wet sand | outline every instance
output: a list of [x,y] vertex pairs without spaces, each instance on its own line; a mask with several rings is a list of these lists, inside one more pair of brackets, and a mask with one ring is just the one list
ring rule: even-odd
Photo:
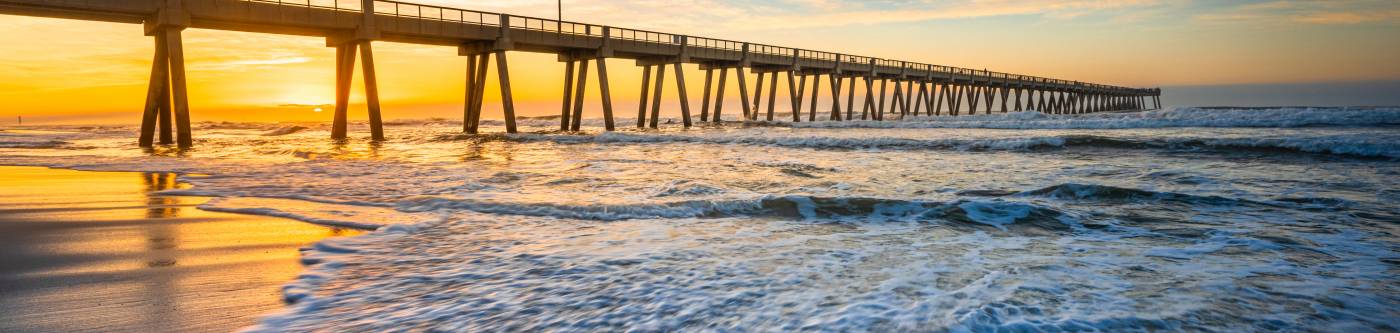
[[152,195],[153,191],[183,187],[172,173],[87,172],[31,167],[0,167],[0,332],[225,332],[252,325],[260,315],[282,308],[281,285],[300,273],[299,249],[323,238],[358,234],[355,230],[325,227],[284,219],[203,211],[195,208],[207,198]]

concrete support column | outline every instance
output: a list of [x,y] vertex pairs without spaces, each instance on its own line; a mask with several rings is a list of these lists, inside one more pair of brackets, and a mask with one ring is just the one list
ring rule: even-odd
[[649,127],[654,129],[659,127],[659,117],[660,105],[663,94],[664,81],[666,69],[666,67],[663,63],[662,65],[656,65],[656,74],[651,104],[651,110],[649,122]]
[[1076,116],[1080,113],[1084,113],[1084,94],[1080,94],[1076,91],[1072,92],[1070,100],[1070,111],[1074,112]]
[[[766,72],[757,72],[757,79],[755,83],[755,92],[754,97],[751,103],[753,110],[761,110],[762,108],[761,104],[763,95]],[[746,120],[757,120],[758,116],[757,112],[753,113],[755,114],[747,115]]]
[[508,68],[508,64],[505,50],[497,50],[494,52],[497,63],[497,75],[499,81],[503,112],[508,133],[517,133],[516,119],[514,110],[513,97]]
[[913,92],[914,82],[905,79],[905,86],[901,97],[900,118],[902,119],[908,117],[911,112],[911,106],[913,99]]
[[467,116],[464,122],[465,131],[470,134],[475,134],[479,132],[480,117],[484,98],[484,94],[487,70],[490,60],[489,54],[474,54],[468,56],[468,84],[470,88],[467,97],[466,110],[467,108]]
[[791,99],[792,105],[792,123],[802,122],[802,92],[798,92],[805,86],[801,84],[807,82],[802,80],[802,83],[798,83],[797,79],[792,71],[788,69],[787,73],[788,81],[788,99]]
[[808,115],[808,121],[815,121],[816,117],[818,100],[820,90],[821,74],[813,74],[812,77],[813,81],[811,93],[811,98]]
[[578,61],[578,67],[575,91],[572,100],[572,113],[568,122],[570,126],[569,130],[574,131],[579,131],[581,127],[581,123],[583,110],[583,101],[586,94],[586,90],[588,74],[589,60],[585,59]]
[[356,59],[362,57],[367,110],[372,140],[379,141],[384,140],[382,125],[382,119],[378,96],[377,79],[371,41],[379,36],[374,24],[373,0],[362,0],[363,11],[361,25],[347,38],[343,36],[331,36],[327,43],[337,49],[337,83],[336,104],[332,125],[332,139],[341,140],[346,139],[348,123],[347,117],[349,97],[354,75],[353,75]]
[[980,91],[981,87],[976,85],[975,81],[973,84],[968,86],[966,93],[967,95],[969,108],[968,109],[968,115],[976,115],[977,108],[979,104],[981,95]]
[[725,92],[726,83],[728,75],[727,74],[728,67],[721,67],[719,70],[719,79],[715,99],[715,109],[712,115],[712,121],[719,124],[722,120],[721,116]]
[[700,116],[701,121],[705,122],[709,120],[710,106],[710,102],[713,80],[713,68],[705,68],[705,75],[702,99],[702,108]]
[[575,67],[575,61],[571,59],[565,62],[564,81],[562,103],[561,109],[560,126],[560,131],[566,131],[570,129],[571,113],[573,88],[573,84]]
[[949,85],[943,84],[934,84],[937,91],[936,96],[936,100],[934,104],[935,109],[934,110],[935,115],[941,116],[944,105],[945,99],[947,99]]
[[879,95],[879,99],[876,112],[873,115],[873,120],[883,120],[883,115],[885,111],[885,105],[888,79],[881,79]]
[[1000,109],[1002,113],[1006,113],[1009,111],[1008,104],[1009,91],[1009,87],[1001,87],[999,89],[1001,105]]
[[985,114],[991,114],[993,110],[994,101],[996,94],[996,87],[990,83],[982,89],[984,94],[983,98],[984,100]]
[[182,29],[165,29],[166,39],[170,64],[170,72],[171,85],[169,90],[173,101],[173,119],[175,123],[177,138],[177,146],[182,147],[192,147],[192,135],[189,112],[189,108],[181,32]]
[[351,83],[353,78],[353,71],[357,45],[353,43],[348,43],[336,46],[337,54],[337,74],[336,97],[332,128],[332,139],[340,140],[347,138],[347,125],[348,101]]
[[793,122],[801,122],[801,114],[806,88],[806,81],[807,75],[801,73],[797,73],[797,82],[795,100],[796,102],[793,109]]
[[[745,101],[749,101],[749,92],[747,82],[747,77],[743,65],[736,65],[735,69],[738,79],[741,100]],[[743,104],[743,110],[746,115],[750,115],[756,112],[750,106],[747,102]]]
[[905,91],[902,79],[894,79],[895,83],[892,95],[891,105],[889,110],[890,114],[898,114],[902,118],[906,111],[904,110],[905,102],[903,101],[907,100],[907,95],[903,92]]
[[158,124],[161,144],[175,143],[181,148],[187,148],[193,145],[190,121],[182,36],[183,29],[189,25],[190,17],[183,7],[183,1],[175,0],[158,1],[158,11],[153,20],[147,20],[144,33],[155,38],[155,47],[145,106],[142,115],[142,125],[137,144],[142,147],[151,147],[154,143]]
[[924,110],[928,110],[927,105],[927,82],[919,82],[919,88],[916,94],[915,101],[913,107],[912,114],[917,117],[919,113],[922,106]]
[[173,135],[171,131],[171,122],[169,90],[170,83],[168,71],[169,67],[168,48],[166,47],[165,34],[161,32],[154,36],[155,43],[152,67],[138,141],[140,147],[152,147],[155,140],[157,122],[160,122],[161,131],[160,144],[173,144]]
[[1024,90],[1018,87],[1014,89],[1015,102],[1014,100],[1014,111],[1018,112],[1023,111],[1022,96],[1022,91]]
[[951,98],[949,99],[950,115],[955,116],[959,116],[961,113],[963,90],[966,89],[964,84],[949,84],[953,87],[950,92]]
[[829,77],[832,99],[832,103],[830,120],[841,121],[840,94],[843,79],[833,72]]
[[1037,110],[1047,114],[1052,113],[1046,107],[1046,90],[1038,90],[1038,98],[1036,102],[1037,107],[1036,108]]
[[[650,87],[649,83],[651,78],[651,72],[652,66],[648,65],[643,65],[643,71],[642,75],[640,99],[638,111],[636,119],[636,128],[643,128],[646,126],[647,108],[650,95],[649,91]],[[723,80],[724,71],[721,71],[721,80]]]
[[[146,101],[142,116],[142,123],[138,141],[139,147],[152,147],[155,139],[158,123],[159,127],[159,143],[164,145],[178,142],[180,148],[192,147],[192,141],[188,113],[188,106],[180,31],[183,27],[167,27],[158,29],[152,33],[155,40],[155,47]],[[172,127],[178,128],[178,138],[174,135]],[[172,107],[172,94],[174,99]]]
[[915,98],[914,93],[915,81],[910,80],[906,80],[905,95],[904,93],[902,112],[901,118],[908,117],[910,113],[914,112],[914,102]]
[[848,85],[847,92],[847,96],[846,113],[844,119],[848,121],[853,119],[854,99],[855,91],[857,79],[855,76],[850,76],[850,81]]
[[677,62],[677,63],[672,64],[676,77],[676,81],[680,106],[683,120],[682,122],[684,127],[688,128],[692,126],[691,113],[688,97],[688,91],[685,82],[685,78],[683,68],[681,63]]
[[382,116],[381,115],[377,84],[377,78],[371,43],[368,39],[359,42],[363,59],[362,69],[364,76],[364,84],[366,92],[366,101],[372,140],[377,141],[384,141]]
[[769,77],[769,86],[771,91],[769,95],[767,108],[766,121],[774,121],[774,116],[775,108],[777,91],[776,86],[778,82],[778,72],[773,72]]
[[610,86],[608,76],[608,72],[606,68],[606,59],[601,57],[596,59],[599,79],[599,86],[602,103],[605,126],[606,131],[614,131],[615,129],[612,100],[610,94]]
[[861,81],[864,81],[865,85],[865,100],[864,105],[861,105],[861,120],[868,120],[875,117],[870,113],[875,111],[875,80],[870,76],[864,76]]

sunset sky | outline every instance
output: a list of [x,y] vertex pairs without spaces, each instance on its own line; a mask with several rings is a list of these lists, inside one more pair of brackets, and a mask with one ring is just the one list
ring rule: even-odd
[[[1334,83],[1400,81],[1400,2],[1383,0],[1287,1],[1188,1],[964,0],[960,1],[728,0],[641,1],[635,0],[565,0],[564,19],[786,46],[1128,86],[1177,86]],[[0,123],[10,124],[18,114],[36,122],[89,123],[137,123],[150,66],[153,41],[136,25],[0,15],[0,63]],[[185,43],[194,121],[298,121],[329,120],[329,112],[316,113],[313,106],[333,102],[333,49],[325,47],[324,39],[187,29]],[[448,47],[376,43],[381,96],[387,118],[460,117],[465,59]],[[547,54],[510,53],[513,83],[522,116],[557,114],[563,65]],[[555,17],[554,1],[472,1],[412,0],[416,2],[540,17]],[[629,60],[610,60],[614,99],[624,116],[637,99],[640,72]],[[698,108],[701,74],[689,71],[692,101]],[[500,98],[494,89],[488,92],[486,118],[500,114],[491,105]],[[361,101],[359,74],[352,104]],[[597,103],[590,103],[588,117],[596,116]],[[355,109],[351,118],[363,118],[363,110]],[[674,99],[673,85],[666,93]]]

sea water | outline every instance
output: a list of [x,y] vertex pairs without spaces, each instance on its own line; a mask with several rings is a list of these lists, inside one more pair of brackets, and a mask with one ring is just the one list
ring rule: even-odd
[[[249,330],[628,331],[1104,331],[1211,330],[1368,332],[1400,329],[1400,108],[1307,108],[1229,109],[1174,108],[1158,111],[1067,116],[1027,112],[956,117],[917,117],[894,121],[728,123],[681,129],[676,118],[661,130],[558,133],[552,120],[523,120],[523,134],[462,135],[459,121],[431,120],[389,123],[387,142],[331,141],[325,124],[197,123],[195,149],[137,149],[135,127],[48,126],[0,131],[0,164],[103,170],[180,172],[193,187],[166,194],[214,196],[202,209],[268,215],[379,230],[362,236],[323,241],[303,252],[306,272],[283,289],[289,306]],[[351,133],[368,132],[358,123]]]

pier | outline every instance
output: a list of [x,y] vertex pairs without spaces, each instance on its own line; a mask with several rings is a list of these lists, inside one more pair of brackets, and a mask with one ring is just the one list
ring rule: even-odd
[[[517,132],[507,57],[510,52],[554,53],[565,66],[559,130],[580,131],[585,96],[591,75],[601,94],[602,114],[607,131],[616,130],[606,58],[632,59],[643,69],[642,90],[635,126],[657,128],[665,86],[675,84],[684,127],[696,125],[682,64],[696,64],[705,73],[698,122],[721,122],[730,75],[738,86],[741,116],[746,121],[816,121],[881,120],[914,116],[955,115],[1035,110],[1053,114],[1069,114],[1161,108],[1160,89],[1125,87],[981,70],[566,21],[383,0],[0,0],[0,14],[20,15],[140,24],[155,46],[139,141],[143,148],[159,143],[193,146],[181,31],[190,28],[323,37],[337,55],[332,139],[346,139],[348,103],[356,61],[361,61],[372,140],[384,140],[372,46],[375,41],[435,45],[454,48],[467,59],[462,131],[478,134],[488,70],[496,70],[506,131]],[[788,89],[790,119],[775,119],[780,76]],[[831,108],[817,110],[824,80]],[[863,100],[856,102],[856,90],[863,90]],[[750,74],[757,75],[750,95]],[[668,83],[667,68],[674,74]]]

